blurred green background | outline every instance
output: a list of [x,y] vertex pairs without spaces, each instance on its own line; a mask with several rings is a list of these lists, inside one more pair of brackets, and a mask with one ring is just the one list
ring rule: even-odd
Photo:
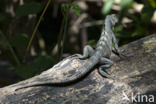
[[0,87],[31,77],[38,74],[43,71],[51,67],[58,62],[63,58],[75,53],[82,53],[83,48],[85,44],[94,45],[99,38],[101,32],[101,28],[103,24],[105,16],[109,14],[114,13],[119,16],[119,21],[114,29],[115,34],[118,40],[120,46],[145,36],[150,35],[156,32],[156,0],[0,0]]

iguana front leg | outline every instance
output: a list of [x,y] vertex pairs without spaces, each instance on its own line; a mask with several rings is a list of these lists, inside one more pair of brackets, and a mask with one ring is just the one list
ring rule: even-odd
[[93,55],[94,54],[94,50],[91,46],[87,45],[86,45],[83,50],[83,54],[82,55],[80,54],[76,54],[80,59],[84,59],[88,57]]
[[112,52],[119,56],[121,59],[124,55],[124,57],[127,56],[123,54],[120,50],[118,46],[118,44],[115,36],[113,32],[112,35],[112,41],[114,45],[113,50],[112,48]]
[[114,53],[121,58],[130,57],[131,56],[135,56],[135,54],[131,54],[127,55],[123,53],[124,52],[120,50],[118,46],[116,38],[112,32],[112,41],[114,45],[113,49],[112,50],[113,54]]
[[102,57],[100,60],[100,64],[104,64],[100,66],[98,70],[100,74],[104,77],[105,77],[109,78],[114,79],[113,77],[104,71],[104,69],[111,67],[113,64],[113,63],[110,59]]

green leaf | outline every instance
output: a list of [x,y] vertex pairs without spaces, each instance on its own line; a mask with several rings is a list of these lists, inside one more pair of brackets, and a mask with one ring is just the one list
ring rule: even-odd
[[107,1],[104,5],[102,9],[102,13],[105,14],[109,13],[113,5],[114,1],[115,0],[107,0]]
[[143,36],[146,32],[147,30],[145,25],[145,27],[141,26],[137,26],[135,32],[133,32],[132,36],[131,34],[132,37]]
[[132,5],[132,0],[121,0],[120,3],[120,5],[121,9],[128,8]]
[[144,23],[149,23],[154,13],[155,9],[151,7],[151,6],[147,4],[146,6],[145,4],[142,10],[142,17],[141,18]]
[[75,2],[71,3],[71,5],[73,9],[78,16],[80,16],[80,10],[79,6],[75,3],[73,3]]
[[149,0],[150,5],[154,8],[156,8],[156,1],[154,0]]
[[20,6],[16,9],[16,15],[19,16],[26,16],[30,14],[36,14],[40,12],[42,8],[41,4],[40,4],[36,2],[32,2],[30,3],[26,3]]
[[66,14],[69,10],[70,4],[68,3],[63,3],[61,6],[61,10],[63,15],[65,16]]
[[27,45],[29,41],[29,38],[27,34],[23,33],[21,34],[16,34],[15,36],[11,37],[11,39],[9,41],[12,46],[19,48],[26,48]]
[[0,22],[4,20],[5,17],[4,16],[1,12],[0,14]]
[[39,74],[43,71],[48,69],[48,68],[52,67],[53,61],[51,57],[49,56],[40,56],[36,58],[29,64],[25,64],[12,68],[12,70],[15,70],[17,74],[21,77],[25,79],[33,76],[37,74]]
[[69,3],[64,4],[66,3],[62,4],[61,7],[61,8],[63,12],[65,12],[69,10]]

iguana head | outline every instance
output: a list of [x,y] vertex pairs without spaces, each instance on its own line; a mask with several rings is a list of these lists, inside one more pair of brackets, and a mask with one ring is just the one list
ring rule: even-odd
[[110,21],[112,26],[113,26],[118,22],[118,18],[116,14],[112,14],[105,17],[107,18],[104,20],[109,20]]

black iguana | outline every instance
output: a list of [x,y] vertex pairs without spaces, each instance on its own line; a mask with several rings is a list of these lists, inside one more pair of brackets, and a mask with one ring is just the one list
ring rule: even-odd
[[[17,87],[15,83],[15,85],[12,85],[12,87],[15,87],[15,90],[28,87],[41,85],[50,84],[59,84],[71,82],[76,80],[82,77],[88,73],[96,64],[101,63],[102,65],[98,68],[99,72],[102,76],[111,77],[109,74],[105,73],[105,72],[103,69],[110,67],[113,63],[109,58],[111,55],[112,50],[120,56],[121,54],[119,50],[117,42],[113,32],[114,25],[118,22],[118,20],[115,14],[113,14],[111,15],[106,16],[106,18],[104,22],[104,27],[103,25],[101,36],[96,46],[95,50],[90,46],[89,45],[85,46],[83,51],[83,55],[77,54],[76,55],[82,63],[77,64],[79,60],[68,58],[55,65],[55,66],[48,70],[44,72],[39,75],[34,77],[27,81],[21,82],[20,83]],[[88,58],[89,56],[89,58],[85,64],[82,64],[84,63],[80,60]],[[73,63],[72,66],[71,68],[69,65],[69,63]],[[73,65],[79,65],[75,67],[73,67],[73,66]],[[112,43],[115,46],[113,47],[112,48]],[[67,67],[65,70],[64,67]]]

